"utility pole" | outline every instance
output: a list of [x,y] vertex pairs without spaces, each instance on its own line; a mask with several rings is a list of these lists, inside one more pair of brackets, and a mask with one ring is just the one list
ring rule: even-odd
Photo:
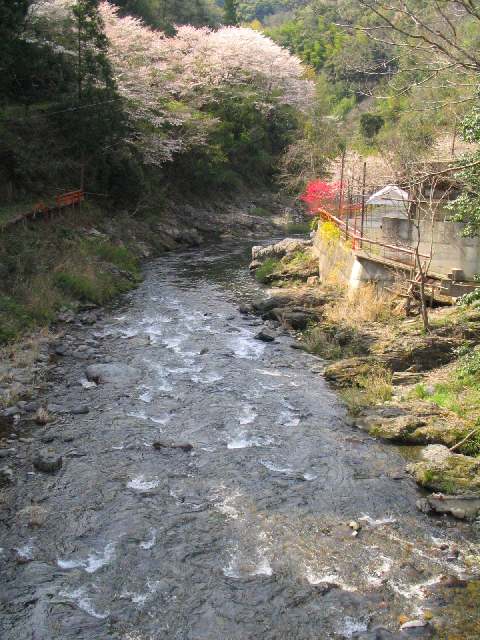
[[360,247],[362,247],[363,241],[364,230],[365,214],[365,203],[366,181],[366,167],[367,165],[366,161],[363,164],[362,190],[361,214],[360,241]]
[[344,175],[345,165],[346,151],[346,147],[344,147],[342,152],[341,165],[340,186],[339,201],[338,208],[339,218],[343,217],[342,216],[343,208],[343,195]]

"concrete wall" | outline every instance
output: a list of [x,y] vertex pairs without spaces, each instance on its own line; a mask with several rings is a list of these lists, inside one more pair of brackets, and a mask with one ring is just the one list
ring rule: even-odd
[[[433,224],[433,243],[431,271],[445,275],[453,269],[463,269],[466,279],[472,279],[474,275],[480,271],[480,240],[475,238],[465,238],[461,236],[463,225],[459,223],[445,222],[438,221]],[[411,246],[415,246],[417,241],[417,231],[406,218],[395,218],[386,216],[382,221],[382,242]],[[430,221],[426,220],[421,222],[420,229],[420,252],[429,255],[432,238],[432,225]],[[393,255],[386,253],[385,257],[395,259]]]
[[313,250],[319,262],[319,275],[322,283],[339,284],[354,289],[368,282],[374,282],[380,285],[390,284],[396,279],[396,274],[389,268],[373,259],[358,256],[354,253],[349,244],[341,239],[326,238],[320,230],[315,233],[313,244]]

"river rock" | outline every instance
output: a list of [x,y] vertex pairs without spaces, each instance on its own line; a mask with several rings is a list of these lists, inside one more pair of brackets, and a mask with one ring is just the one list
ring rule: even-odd
[[1,467],[0,468],[0,486],[3,485],[7,485],[13,483],[14,475],[13,471],[10,466],[5,465]]
[[62,467],[63,461],[62,456],[57,454],[49,449],[43,449],[38,452],[33,461],[33,466],[38,470],[47,473],[53,473],[57,471]]
[[412,440],[412,433],[426,424],[425,419],[412,415],[404,415],[388,419],[385,419],[379,423],[371,425],[368,430],[371,435],[396,442],[408,442]]
[[309,323],[314,317],[314,315],[305,311],[277,309],[273,309],[271,313],[279,321],[284,325],[294,330],[302,330],[306,329]]
[[154,449],[161,450],[166,448],[173,449],[179,449],[185,452],[189,452],[193,450],[193,444],[186,442],[180,442],[178,443],[159,440],[160,441],[154,441],[152,445]]
[[265,342],[274,342],[275,340],[275,336],[263,329],[254,336],[257,340]]
[[341,387],[347,387],[353,385],[358,376],[368,375],[372,368],[374,362],[371,358],[363,357],[352,357],[332,363],[325,368],[324,374],[326,379]]
[[86,377],[88,381],[97,383],[130,384],[136,382],[140,378],[141,374],[140,370],[125,364],[119,363],[104,363],[91,365],[86,370]]
[[248,314],[252,313],[253,310],[252,305],[244,303],[241,303],[239,306],[239,312],[243,315],[248,315]]
[[425,620],[421,619],[414,619],[416,620],[411,620],[401,625],[400,630],[405,638],[431,638],[433,634],[433,629],[429,622]]
[[480,499],[480,459],[450,452],[448,448],[442,445],[429,445],[423,452],[421,461],[407,466],[407,470],[413,475],[418,484],[428,489],[449,495],[474,495]]
[[442,494],[432,494],[425,499],[429,507],[429,511],[434,511],[441,514],[449,514],[458,519],[473,520],[480,514],[480,495],[447,496]]
[[9,407],[3,411],[3,415],[6,417],[12,417],[21,413],[22,412],[20,408],[16,405]]
[[298,251],[302,251],[306,248],[312,246],[312,240],[308,240],[289,238],[285,238],[279,242],[268,246],[254,246],[252,249],[252,260],[257,261],[264,261],[265,259],[273,257],[280,258]]
[[37,411],[40,407],[40,403],[36,401],[30,401],[32,402],[27,402],[27,403],[24,408],[26,412],[31,413],[33,413]]
[[86,405],[77,405],[71,409],[71,413],[74,415],[88,414],[90,410],[88,406]]

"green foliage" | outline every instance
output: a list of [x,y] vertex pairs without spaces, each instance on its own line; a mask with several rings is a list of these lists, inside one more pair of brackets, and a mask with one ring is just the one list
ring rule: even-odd
[[457,301],[458,306],[463,306],[467,307],[469,306],[476,307],[480,302],[480,287],[468,293],[463,295]]
[[258,282],[262,283],[266,283],[271,275],[277,271],[280,266],[280,260],[273,258],[267,258],[264,262],[255,272],[255,276]]
[[229,25],[233,25],[233,26],[238,24],[238,17],[237,13],[236,0],[224,0],[223,8],[224,12],[224,24]]
[[377,114],[365,113],[360,116],[360,129],[362,134],[366,139],[370,140],[374,138],[378,133],[384,124],[384,120],[383,117]]
[[[262,21],[272,15],[295,9],[307,3],[308,0],[237,0],[237,13],[240,19],[246,22],[250,22],[256,19]],[[218,0],[221,5],[225,4],[225,0]]]
[[142,19],[151,26],[165,30],[169,34],[173,34],[176,25],[185,24],[216,26],[221,19],[221,10],[213,0],[113,0],[113,3],[119,7],[123,15],[128,14],[136,16]]
[[[465,227],[463,231],[463,235],[472,237],[480,235],[480,152],[478,148],[474,153],[467,155],[461,163],[465,168],[458,173],[465,186],[463,192],[449,207],[452,212],[452,220],[464,223]],[[480,107],[475,107],[463,122],[463,136],[466,142],[479,144],[480,140]],[[463,304],[472,304],[478,300],[476,291],[461,298]]]
[[256,206],[250,211],[251,215],[263,217],[268,217],[272,215],[271,211],[262,207]]
[[25,307],[13,298],[9,296],[1,295],[0,298],[0,344],[12,341],[22,333],[31,328],[34,323],[33,319]]
[[290,234],[294,235],[297,234],[301,235],[305,235],[309,233],[311,229],[309,221],[303,222],[290,222],[285,225],[285,232],[290,235]]
[[393,390],[392,385],[392,372],[380,366],[372,367],[371,372],[367,375],[358,376],[356,380],[356,386],[341,391],[341,395],[349,410],[353,415],[357,415],[365,408],[378,404],[385,403],[391,399]]

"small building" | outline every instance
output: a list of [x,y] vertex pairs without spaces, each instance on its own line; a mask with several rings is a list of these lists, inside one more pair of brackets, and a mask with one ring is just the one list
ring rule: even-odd
[[374,193],[367,199],[366,204],[364,227],[364,235],[376,240],[382,240],[382,223],[384,218],[408,218],[409,198],[408,192],[395,185],[389,184]]

